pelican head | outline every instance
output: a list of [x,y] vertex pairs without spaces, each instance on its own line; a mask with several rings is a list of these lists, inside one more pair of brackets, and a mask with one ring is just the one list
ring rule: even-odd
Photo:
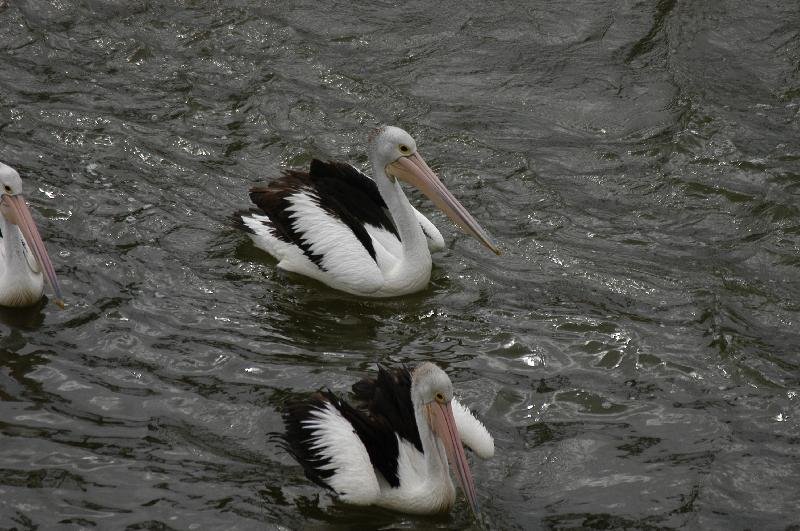
[[18,227],[35,260],[37,269],[36,273],[43,272],[45,278],[55,293],[55,303],[63,307],[62,296],[54,268],[29,209],[22,195],[22,183],[18,172],[12,168],[0,162],[0,214],[7,222]]
[[441,210],[468,234],[472,236],[499,256],[500,251],[489,235],[443,184],[417,151],[416,143],[409,133],[397,127],[386,126],[376,131],[371,138],[371,156],[374,164],[381,168],[391,180],[400,179],[421,190]]
[[451,381],[444,371],[432,363],[426,362],[419,365],[412,374],[411,387],[411,395],[412,403],[416,411],[421,411],[422,415],[418,415],[426,420],[433,436],[437,438],[441,443],[438,448],[444,447],[447,462],[460,484],[474,513],[479,514],[476,490],[452,410],[453,388]]

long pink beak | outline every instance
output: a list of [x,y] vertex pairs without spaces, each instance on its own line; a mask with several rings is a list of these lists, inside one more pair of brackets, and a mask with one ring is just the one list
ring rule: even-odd
[[450,403],[443,403],[433,402],[428,404],[433,432],[438,435],[442,441],[446,451],[449,464],[454,474],[457,478],[474,514],[478,515],[480,511],[474,482],[455,421]]
[[403,156],[386,167],[388,173],[409,183],[421,190],[440,209],[467,233],[475,238],[498,255],[502,253],[488,234],[478,223],[460,202],[453,196],[419,154],[415,153],[409,156]]
[[0,207],[6,220],[18,226],[27,244],[55,295],[54,302],[63,309],[64,305],[61,291],[54,268],[29,209],[22,195],[3,195],[0,201]]

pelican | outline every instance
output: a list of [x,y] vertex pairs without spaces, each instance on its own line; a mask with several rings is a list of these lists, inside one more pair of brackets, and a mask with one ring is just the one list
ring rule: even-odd
[[242,222],[252,233],[253,243],[277,259],[279,268],[313,278],[342,291],[366,297],[389,297],[411,293],[424,289],[429,282],[431,270],[431,251],[444,249],[444,239],[435,226],[412,206],[399,184],[400,179],[418,188],[466,232],[498,255],[499,250],[488,234],[447,189],[417,151],[415,140],[401,128],[387,126],[376,130],[370,139],[369,156],[374,176],[374,181],[347,163],[312,161],[308,173],[290,170],[272,184],[251,188],[250,199],[261,210],[242,214]]
[[336,397],[331,391],[321,391],[304,400],[287,405],[283,413],[287,431],[279,437],[280,443],[303,467],[308,478],[335,493],[341,501],[358,505],[375,505],[406,513],[429,514],[448,511],[455,502],[455,491],[448,469],[448,464],[457,478],[475,515],[479,513],[477,494],[462,444],[468,446],[481,458],[491,458],[494,453],[494,442],[482,423],[454,398],[452,384],[445,372],[432,363],[424,362],[410,372],[407,368],[389,369],[379,368],[377,379],[365,379],[353,385],[353,392],[361,407],[357,409]]
[[54,292],[56,304],[63,307],[61,292],[53,266],[37,228],[21,192],[22,186],[19,174],[12,168],[0,162],[0,251],[0,306],[16,307],[29,306],[38,302],[43,297],[45,279]]

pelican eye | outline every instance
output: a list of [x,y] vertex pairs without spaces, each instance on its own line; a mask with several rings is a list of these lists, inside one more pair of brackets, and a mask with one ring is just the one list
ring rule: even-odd
[[442,392],[437,392],[435,396],[435,400],[440,403],[445,403],[446,400]]
[[5,185],[4,188],[5,192],[10,193],[13,191],[9,185]]
[[401,153],[405,155],[410,153],[411,151],[409,147],[407,145],[401,144],[399,147]]

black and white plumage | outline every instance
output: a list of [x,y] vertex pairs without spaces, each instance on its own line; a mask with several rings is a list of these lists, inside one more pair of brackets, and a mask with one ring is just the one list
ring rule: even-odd
[[495,444],[484,426],[454,398],[452,384],[444,371],[431,363],[422,363],[411,373],[407,368],[389,369],[380,368],[376,379],[364,379],[352,387],[358,408],[352,406],[329,391],[320,391],[306,400],[289,404],[284,410],[285,434],[281,437],[282,445],[303,467],[307,476],[316,483],[332,490],[344,502],[360,505],[376,505],[408,513],[427,514],[450,510],[455,500],[455,490],[448,471],[448,464],[452,468],[474,511],[478,511],[476,492],[462,444],[469,447],[481,458],[493,457]]
[[280,178],[266,186],[254,187],[250,193],[251,200],[261,211],[244,214],[241,220],[251,232],[255,244],[279,260],[278,267],[314,278],[337,289],[362,296],[386,297],[411,293],[423,289],[429,281],[431,268],[430,251],[444,248],[444,240],[434,225],[410,204],[397,180],[404,180],[419,188],[466,231],[495,252],[499,252],[489,236],[445,187],[417,152],[413,138],[400,128],[383,127],[370,142],[370,159],[373,167],[374,181],[348,164],[313,160],[308,172],[288,171]]
[[45,280],[54,291],[56,304],[63,307],[61,292],[53,266],[29,209],[22,194],[22,184],[19,174],[12,168],[0,162],[0,306],[17,307],[35,305],[43,296]]

